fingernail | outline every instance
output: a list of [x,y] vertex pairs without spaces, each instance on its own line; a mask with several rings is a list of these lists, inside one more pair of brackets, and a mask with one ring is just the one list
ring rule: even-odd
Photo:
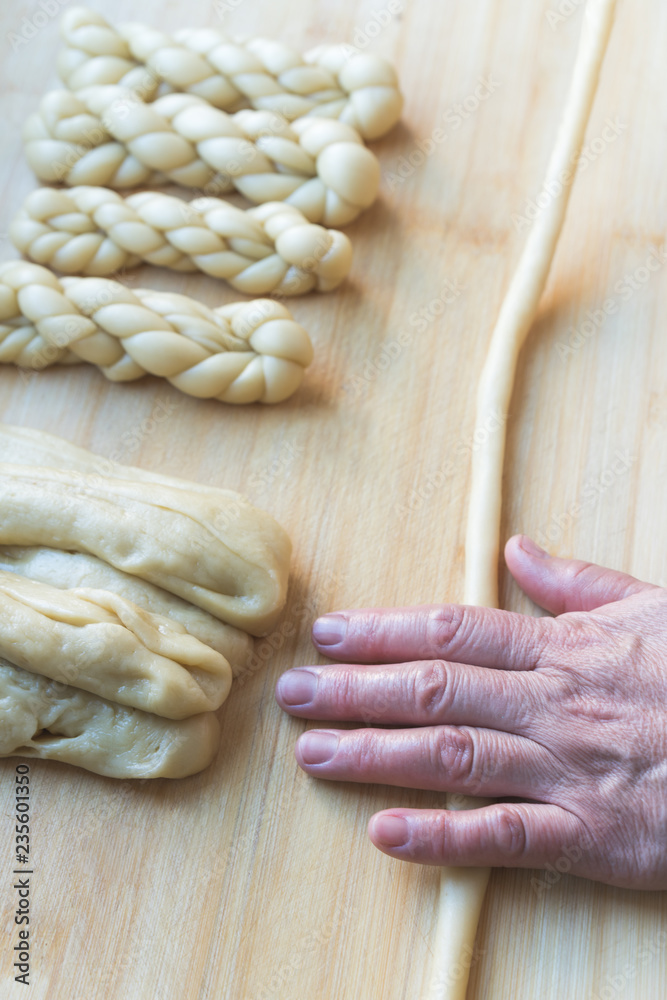
[[519,547],[530,556],[542,558],[548,556],[548,553],[531,539],[528,536],[522,535],[519,541]]
[[313,639],[320,645],[328,646],[340,643],[345,637],[347,630],[347,620],[341,615],[333,614],[324,616],[316,620],[312,628]]
[[380,815],[373,821],[373,834],[375,839],[388,847],[396,848],[406,845],[409,839],[409,825],[405,818],[389,815]]
[[304,764],[313,765],[327,763],[335,754],[339,741],[339,737],[332,733],[313,730],[302,735],[299,741],[299,747]]
[[317,677],[307,669],[294,668],[282,675],[278,682],[277,693],[285,704],[292,706],[306,705],[313,700],[317,687]]

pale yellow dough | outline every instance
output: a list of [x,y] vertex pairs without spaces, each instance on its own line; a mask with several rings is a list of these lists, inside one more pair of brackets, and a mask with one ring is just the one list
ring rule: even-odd
[[208,712],[180,721],[167,720],[140,710],[116,704],[70,686],[57,684],[45,677],[25,671],[0,658],[0,757],[17,756],[51,759],[79,766],[96,773],[115,778],[181,778],[197,773],[209,765],[215,756],[219,741],[219,724],[214,714]]
[[93,556],[48,548],[10,546],[0,549],[0,570],[66,590],[84,588],[107,591],[117,594],[148,612],[168,618],[171,622],[180,624],[193,636],[222,655],[229,662],[234,676],[245,672],[253,647],[252,640],[245,632],[220,621],[201,609],[145,581],[122,572]]
[[[578,162],[613,22],[616,0],[587,0],[584,16],[584,24],[570,90],[544,184],[545,190],[558,192],[535,220],[494,329],[477,389],[476,427],[488,426],[488,418],[508,415],[519,352],[534,321],[562,228],[574,177],[572,166]],[[498,567],[506,420],[474,452],[465,551],[466,555],[464,603],[497,608],[498,604]],[[465,1000],[477,926],[489,875],[489,869],[442,869],[440,897],[429,997],[435,1000]],[[456,796],[455,808],[470,809],[488,804],[488,800]],[[461,969],[462,975],[452,976],[453,969]]]
[[246,103],[255,108],[276,111],[290,120],[313,114],[340,119],[356,128],[368,140],[384,135],[398,120],[403,104],[394,69],[386,60],[372,53],[363,53],[348,45],[323,45],[302,56],[282,42],[259,38],[238,42],[212,28],[180,31],[171,36],[143,24],[125,23],[114,29],[101,14],[79,6],[65,11],[61,20],[61,35],[67,47],[59,55],[58,67],[62,80],[73,90],[96,84],[117,83],[136,88],[148,101],[154,98],[162,81],[175,90],[198,95],[220,109],[234,110]]
[[246,212],[217,198],[200,198],[189,202],[157,192],[140,192],[124,199],[113,191],[97,187],[75,187],[68,191],[40,188],[30,194],[9,229],[13,245],[32,260],[64,273],[101,276],[145,262],[179,271],[200,271],[225,280],[236,289],[250,295],[299,295],[312,290],[329,291],[337,287],[349,272],[352,256],[351,243],[345,234],[310,223],[296,207],[280,202],[270,202]]
[[282,402],[296,391],[314,354],[310,338],[281,303],[266,299],[234,303],[213,310],[185,296],[146,289],[131,290],[117,282],[102,278],[58,278],[46,268],[22,260],[0,264],[0,362],[37,370],[56,364],[94,363],[111,381],[132,381],[148,373],[163,377],[187,395],[237,404]]
[[216,711],[228,696],[232,679],[230,665],[224,657],[188,633],[183,626],[150,613],[109,591],[86,589],[63,590],[0,571],[0,656],[24,669],[82,689],[112,701],[172,719],[181,719],[206,711]]
[[91,554],[124,572],[155,585],[252,634],[265,635],[275,624],[285,603],[291,545],[288,536],[272,518],[235,493],[112,463],[47,434],[0,424],[0,510],[0,546],[41,546]]
[[115,86],[94,86],[76,92],[52,91],[45,96],[38,111],[27,119],[23,133],[27,159],[39,179],[74,186],[87,185],[123,188],[172,182],[214,195],[236,190],[255,204],[284,200],[300,210],[309,221],[335,228],[353,221],[377,196],[380,177],[379,164],[353,127],[332,119],[304,117],[291,122],[271,111],[242,110],[231,116],[190,94],[172,93],[146,105],[131,89]]

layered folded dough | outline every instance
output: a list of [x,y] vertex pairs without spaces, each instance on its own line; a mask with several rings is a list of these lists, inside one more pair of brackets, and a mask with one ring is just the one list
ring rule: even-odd
[[207,767],[216,752],[220,729],[213,713],[229,695],[233,662],[242,672],[252,652],[248,633],[262,635],[271,630],[285,602],[291,545],[288,536],[270,516],[258,510],[238,494],[117,464],[48,434],[0,424],[0,756],[19,755],[57,759],[114,777],[183,777]]
[[252,634],[265,635],[275,623],[285,602],[291,545],[288,536],[272,518],[235,493],[112,463],[45,433],[0,425],[0,545],[43,546],[94,555],[117,569],[155,585]]
[[244,673],[253,649],[252,640],[246,633],[215,618],[207,612],[137,577],[132,577],[92,556],[42,547],[9,546],[0,549],[0,571],[8,572],[59,588],[68,590],[82,588],[110,591],[123,597],[147,611],[181,624],[190,634],[221,654],[230,664],[233,676]]
[[119,705],[76,688],[57,684],[45,677],[29,673],[0,658],[0,758],[15,755],[56,760],[82,767],[98,774],[116,778],[182,778],[199,772],[210,764],[216,753],[219,740],[219,723],[211,711],[180,721],[167,720],[153,714]]
[[147,612],[116,594],[102,590],[63,590],[0,571],[0,657],[24,669],[128,706],[138,708],[171,719],[180,719],[219,708],[229,694],[232,678],[230,665],[224,657],[188,633],[183,626]]

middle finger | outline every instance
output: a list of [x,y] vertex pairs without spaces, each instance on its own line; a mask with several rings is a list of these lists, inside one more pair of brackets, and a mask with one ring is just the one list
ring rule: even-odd
[[403,724],[419,726],[443,724],[481,726],[525,735],[534,730],[534,718],[528,719],[544,701],[546,679],[531,672],[508,672],[438,660],[374,666],[340,664],[294,668],[281,676],[276,687],[276,698],[283,709],[291,714],[312,719],[359,721],[369,724]]

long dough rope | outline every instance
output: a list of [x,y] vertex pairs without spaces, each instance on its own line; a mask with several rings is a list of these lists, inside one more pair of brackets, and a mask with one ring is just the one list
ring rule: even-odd
[[114,29],[101,15],[80,6],[66,11],[61,20],[61,35],[67,47],[60,53],[58,67],[61,78],[72,91],[97,84],[120,84],[134,88],[147,100],[153,100],[162,81],[175,91],[184,91],[203,98],[219,109],[232,110],[248,105],[261,110],[277,111],[290,121],[311,114],[338,119],[354,127],[366,140],[383,136],[399,119],[403,104],[394,68],[378,55],[361,53],[346,45],[322,45],[302,57],[284,43],[260,38],[238,42],[213,29],[180,31],[170,36],[143,24],[125,23]]
[[350,270],[352,245],[345,234],[309,223],[296,207],[273,201],[246,212],[216,198],[201,198],[189,203],[158,192],[140,192],[125,199],[106,188],[80,187],[65,191],[45,187],[31,192],[9,230],[14,245],[32,260],[64,273],[103,276],[144,262],[181,271],[200,271],[224,280],[245,294],[299,295],[314,289],[325,292],[337,287]]
[[123,188],[172,182],[218,194],[237,190],[253,203],[285,201],[299,209],[309,221],[335,227],[351,222],[377,198],[380,174],[378,162],[354,129],[340,121],[311,117],[302,118],[290,124],[284,117],[269,111],[242,110],[231,116],[190,94],[169,94],[148,105],[127,87],[95,86],[73,93],[61,89],[46,94],[38,111],[27,119],[23,133],[27,159],[40,181],[65,183],[69,186],[94,185]]
[[131,290],[112,280],[97,278],[59,278],[40,265],[17,261],[0,265],[0,362],[37,370],[56,364],[94,363],[111,381],[131,381],[148,374],[162,376],[183,392],[199,398],[213,398],[230,403],[277,403],[289,397],[297,388],[314,353],[307,332],[293,320],[287,309],[277,301],[260,299],[211,309],[185,296],[143,289]]
[[[547,172],[545,191],[559,191],[536,219],[497,319],[480,379],[477,397],[476,426],[483,427],[491,414],[508,414],[519,352],[534,321],[564,221],[574,175],[574,166],[579,158],[613,22],[616,0],[588,0],[570,91]],[[498,607],[498,567],[503,465],[506,421],[473,455],[471,488],[466,539],[465,604]],[[478,922],[490,870],[443,868],[430,997],[464,1000]],[[485,804],[478,799],[448,796],[448,807],[468,809]]]

